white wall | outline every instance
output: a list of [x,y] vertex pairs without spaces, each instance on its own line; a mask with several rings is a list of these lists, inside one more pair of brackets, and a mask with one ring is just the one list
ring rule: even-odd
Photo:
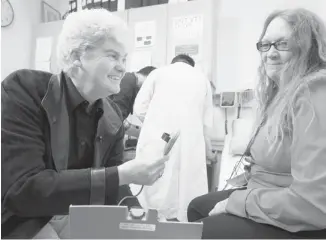
[[1,28],[1,81],[9,74],[13,71],[23,68],[31,68],[31,63],[32,33],[32,29],[34,25],[40,22],[40,0],[10,0],[14,10],[15,16],[14,22],[10,26],[5,28]]
[[218,11],[217,30],[216,70],[217,84],[218,91],[225,91],[229,90],[234,91],[238,89],[254,86],[256,72],[259,62],[259,55],[255,48],[255,44],[260,36],[264,21],[268,14],[275,10],[280,9],[302,7],[317,13],[326,23],[326,0],[220,0],[219,5],[216,11]]
[[[9,27],[1,28],[1,81],[12,72],[19,69],[26,68],[31,68],[33,67],[31,59],[34,44],[33,43],[33,33],[37,24],[41,23],[42,19],[41,8],[41,4],[42,0],[10,0],[13,7],[15,16],[14,22]],[[68,0],[44,0],[56,9],[63,15],[68,7]]]
[[[315,12],[326,21],[326,0],[320,0],[218,0],[213,0],[219,3],[216,5],[217,21],[215,25],[217,29],[217,37],[216,62],[214,71],[217,79],[217,91],[235,90],[253,85],[259,60],[259,56],[255,48],[255,44],[260,34],[265,17],[273,10],[278,8],[299,7],[304,7]],[[31,68],[32,27],[41,21],[41,0],[11,0],[15,13],[15,19],[12,25],[6,28],[1,28],[2,39],[1,46],[1,80],[13,71],[22,68]],[[45,0],[64,13],[68,0]]]

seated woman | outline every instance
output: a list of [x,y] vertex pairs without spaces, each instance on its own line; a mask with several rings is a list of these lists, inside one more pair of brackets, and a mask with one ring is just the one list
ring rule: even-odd
[[251,166],[245,173],[246,187],[212,193],[196,198],[188,206],[188,221],[197,221],[202,219],[204,226],[202,238],[291,238],[295,237],[326,238],[326,81],[326,31],[324,23],[312,12],[302,9],[273,12],[266,20],[257,48],[261,56],[261,65],[259,69],[258,99],[260,104],[258,122],[254,136],[248,147],[252,161]]

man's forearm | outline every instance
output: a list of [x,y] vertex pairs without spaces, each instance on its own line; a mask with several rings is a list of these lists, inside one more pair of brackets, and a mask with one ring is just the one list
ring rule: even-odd
[[[68,214],[70,205],[87,205],[91,204],[91,193],[96,194],[99,190],[101,191],[100,196],[105,194],[106,200],[105,202],[112,202],[118,197],[119,180],[117,167],[105,168],[105,182],[101,181],[92,181],[91,169],[66,170],[59,172],[50,169],[44,170],[26,178],[19,179],[9,190],[6,194],[4,200],[4,207],[19,216],[26,217],[35,217],[61,215]],[[101,204],[104,204],[104,198]]]
[[59,172],[47,169],[34,174],[25,178],[23,177],[14,183],[5,195],[4,204],[6,208],[17,215],[24,217],[35,217],[61,215],[67,214],[69,210],[69,206],[72,204],[77,205],[88,205],[90,201],[91,178],[90,169],[71,170],[67,170]]

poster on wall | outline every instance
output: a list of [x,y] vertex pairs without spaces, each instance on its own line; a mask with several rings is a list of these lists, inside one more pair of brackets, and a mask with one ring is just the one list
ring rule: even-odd
[[36,39],[36,45],[35,60],[36,62],[40,62],[49,61],[51,57],[52,47],[53,38],[51,37],[40,37]]
[[174,56],[181,54],[186,54],[190,56],[194,59],[196,63],[196,67],[200,68],[200,69],[204,70],[202,65],[203,39],[203,20],[204,22],[203,15],[191,15],[176,17],[172,18],[172,42],[173,52]]
[[175,48],[175,56],[181,54],[187,54],[191,56],[198,56],[199,50],[199,45],[197,44],[186,44],[184,45],[176,45]]
[[172,29],[174,38],[180,40],[180,39],[184,40],[196,38],[200,38],[202,36],[203,32],[203,15],[190,15],[188,16],[174,17],[172,21]]
[[151,47],[154,46],[155,42],[156,26],[156,25],[155,21],[143,21],[135,23],[135,48]]
[[51,37],[40,37],[36,39],[35,61],[35,69],[38,70],[49,72],[51,72],[51,62],[52,48],[53,38]]

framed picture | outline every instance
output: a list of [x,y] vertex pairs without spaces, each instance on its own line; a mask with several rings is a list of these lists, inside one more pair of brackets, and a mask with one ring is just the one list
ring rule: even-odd
[[237,93],[235,92],[222,92],[220,96],[220,107],[225,108],[231,108],[236,106],[237,102]]
[[48,22],[57,21],[61,20],[61,16],[60,12],[47,3],[46,2],[42,1],[42,18],[43,22]]
[[214,95],[213,93],[213,105],[217,107],[220,107],[220,94],[215,93]]

